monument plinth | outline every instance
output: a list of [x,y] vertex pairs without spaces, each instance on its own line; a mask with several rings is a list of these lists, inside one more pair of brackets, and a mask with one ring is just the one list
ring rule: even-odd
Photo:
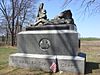
[[[67,30],[60,28],[59,30],[55,29],[57,30],[53,29],[56,27],[58,26],[54,26],[54,28],[52,27],[53,28],[47,27],[47,29],[51,29],[53,30],[43,30],[45,29],[42,27],[38,27],[40,28],[40,30],[36,30],[38,28],[37,26],[35,30],[35,27],[32,31],[26,31],[18,33],[17,37],[17,41],[18,53],[22,53],[33,54],[40,54],[55,55],[71,55],[73,56],[78,55],[79,50],[77,49],[79,48],[78,45],[79,47],[78,42],[79,42],[78,37],[78,33],[75,31],[71,30]],[[42,31],[41,28],[42,28],[43,28]]]
[[56,25],[52,25],[40,26],[32,27],[28,27],[27,26],[26,31],[39,30],[72,30],[77,31],[76,25],[74,24],[60,24]]
[[70,10],[67,10],[63,12],[58,16],[52,20],[51,21],[47,20],[46,13],[47,12],[43,11],[43,4],[41,4],[39,8],[39,11],[36,22],[33,26],[30,26],[26,28],[26,31],[23,31],[17,34],[17,53],[13,54],[10,55],[9,60],[9,65],[11,66],[23,68],[31,68],[35,70],[39,69],[42,70],[51,72],[64,71],[69,72],[80,73],[84,74],[85,62],[85,57],[83,57],[79,56],[79,41],[78,34],[76,26],[72,17],[72,14]]

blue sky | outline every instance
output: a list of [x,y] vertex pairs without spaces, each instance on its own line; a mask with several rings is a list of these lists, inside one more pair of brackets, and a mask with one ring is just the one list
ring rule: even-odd
[[[64,1],[65,0],[41,0],[40,3],[43,2],[45,4],[44,7],[47,11],[47,15],[49,19],[53,18],[61,12],[67,9],[70,9],[72,12],[75,23],[77,26],[78,32],[80,33],[81,37],[95,37],[100,38],[100,14],[96,13],[92,15],[86,15],[84,16],[80,13],[82,13],[82,7],[80,10],[79,4],[77,4],[81,2],[75,3],[77,2],[74,2],[69,5],[65,7],[63,7]],[[85,13],[88,14],[88,12]]]

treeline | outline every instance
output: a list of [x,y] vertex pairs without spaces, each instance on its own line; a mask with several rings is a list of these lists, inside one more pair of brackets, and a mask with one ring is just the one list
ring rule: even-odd
[[87,38],[80,38],[80,40],[85,41],[100,41],[100,38],[97,38],[89,37]]
[[25,27],[25,26],[30,24],[30,23],[34,22],[35,14],[34,16],[36,7],[37,0],[0,0],[0,35],[3,35],[0,37],[4,37],[6,42],[6,43],[10,43],[13,47],[16,43],[16,34],[21,31],[22,31],[23,27]]

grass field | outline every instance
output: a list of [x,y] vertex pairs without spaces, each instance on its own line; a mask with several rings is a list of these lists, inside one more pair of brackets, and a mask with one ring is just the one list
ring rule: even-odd
[[91,38],[87,37],[89,38],[79,38],[83,41],[100,41],[100,38],[93,38],[89,37]]
[[[0,75],[76,75],[74,74],[68,73],[62,72],[64,73],[57,72],[59,73],[50,73],[42,71],[34,71],[31,69],[24,69],[9,67],[8,65],[9,55],[16,52],[16,48],[14,47],[10,47],[4,46],[6,47],[0,47]],[[87,57],[86,55],[86,69],[85,67],[86,71],[86,75],[100,75],[100,41],[94,40],[96,41],[90,41],[84,40],[86,41],[81,41],[81,46],[80,51],[86,53]]]

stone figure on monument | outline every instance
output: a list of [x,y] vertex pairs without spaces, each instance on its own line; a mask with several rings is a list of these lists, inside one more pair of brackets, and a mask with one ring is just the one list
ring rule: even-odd
[[43,7],[44,7],[44,4],[42,2],[39,7],[38,13],[36,21],[34,25],[36,26],[40,26],[44,25],[47,21],[46,9],[45,11]]
[[[74,30],[77,31],[77,28],[74,22],[74,19],[72,18],[72,14],[71,10],[66,10],[62,12],[58,15],[52,19],[51,20],[47,19],[47,17],[46,13],[47,13],[45,9],[44,8],[44,3],[41,3],[39,6],[38,13],[36,19],[36,23],[35,21],[34,25],[30,25],[30,27],[27,27],[26,30],[33,30],[35,28],[39,29],[40,26],[40,29],[45,29],[45,28],[52,29],[53,26],[53,29],[55,25],[56,29],[60,29],[62,27],[62,28],[70,30]],[[41,28],[41,27],[42,27],[43,28]],[[48,28],[48,27],[49,27],[50,28]],[[60,26],[61,26],[61,27],[60,27]]]
[[41,3],[39,7],[38,12],[36,19],[36,23],[35,21],[34,26],[33,25],[30,25],[34,27],[35,25],[37,28],[37,26],[41,27],[39,26],[53,25],[66,24],[71,24],[76,25],[74,23],[74,19],[72,18],[72,14],[71,10],[66,10],[60,13],[58,16],[54,17],[55,18],[50,20],[48,19],[47,18],[46,12],[47,13],[45,9],[44,8],[44,3]]
[[74,24],[74,19],[73,21],[71,10],[66,10],[62,12],[57,16],[53,19],[54,23],[55,25],[55,23],[60,24]]

